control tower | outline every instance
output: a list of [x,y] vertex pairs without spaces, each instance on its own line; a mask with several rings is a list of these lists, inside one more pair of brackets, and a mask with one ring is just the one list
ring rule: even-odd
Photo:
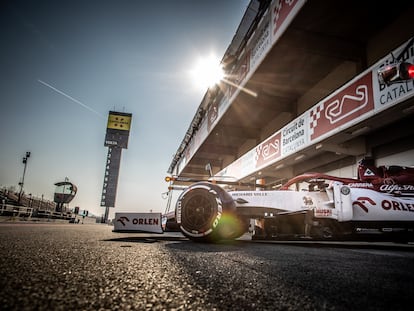
[[108,219],[109,211],[109,207],[115,207],[116,195],[119,173],[122,149],[127,149],[130,129],[133,114],[121,112],[109,111],[105,141],[104,146],[108,147],[108,152],[107,156],[101,201],[101,206],[106,208],[104,218],[102,221],[106,223]]

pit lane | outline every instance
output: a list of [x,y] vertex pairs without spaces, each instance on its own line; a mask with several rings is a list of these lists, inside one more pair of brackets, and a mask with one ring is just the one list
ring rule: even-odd
[[406,310],[406,305],[412,301],[410,295],[401,295],[402,291],[408,293],[414,291],[413,244],[358,242],[273,241],[251,241],[245,236],[236,241],[217,244],[193,243],[178,233],[151,234],[139,233],[114,233],[111,226],[100,224],[0,224],[0,248],[2,252],[0,259],[0,303],[5,310],[235,310]]

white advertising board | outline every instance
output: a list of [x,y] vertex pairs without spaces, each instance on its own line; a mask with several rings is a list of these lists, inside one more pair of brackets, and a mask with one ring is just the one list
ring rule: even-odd
[[161,213],[135,213],[121,212],[119,213],[115,213],[115,217],[113,221],[114,227],[113,232],[142,232],[159,233],[163,233],[162,226],[161,217]]

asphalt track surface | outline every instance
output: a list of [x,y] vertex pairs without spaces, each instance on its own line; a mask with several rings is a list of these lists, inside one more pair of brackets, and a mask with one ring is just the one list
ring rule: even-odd
[[63,224],[1,223],[0,228],[0,310],[348,310],[412,310],[414,287],[414,245],[397,245],[390,243],[362,243],[264,242],[245,240],[216,244],[200,244],[188,240],[178,233],[151,234],[137,233],[112,233],[113,227],[103,224]]

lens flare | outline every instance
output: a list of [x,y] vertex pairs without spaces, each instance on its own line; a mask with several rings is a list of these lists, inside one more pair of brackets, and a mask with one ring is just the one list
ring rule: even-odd
[[240,237],[246,230],[246,228],[243,223],[239,218],[234,215],[230,213],[223,213],[220,219],[220,222],[218,227],[217,230],[218,235],[223,239],[232,239]]

